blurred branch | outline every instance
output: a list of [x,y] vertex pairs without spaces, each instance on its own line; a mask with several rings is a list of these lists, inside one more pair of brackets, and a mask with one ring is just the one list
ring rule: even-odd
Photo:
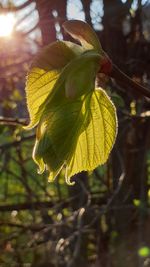
[[16,204],[0,205],[0,212],[4,212],[16,210],[16,211],[25,210],[40,210],[42,208],[51,208],[55,205],[54,204],[53,202],[48,202],[44,201],[46,202],[38,201],[40,202],[28,202]]
[[9,12],[14,12],[19,11],[23,9],[29,5],[33,2],[35,2],[33,0],[29,0],[24,3],[18,6],[14,6],[4,7],[0,7],[0,13]]
[[24,126],[27,125],[27,120],[23,118],[12,118],[6,117],[8,118],[4,117],[0,117],[0,125],[11,125],[15,126],[20,125]]
[[150,90],[149,90],[145,87],[134,81],[128,76],[123,72],[114,64],[113,63],[113,67],[112,70],[110,74],[110,76],[120,83],[124,88],[128,89],[128,88],[132,89],[134,93],[136,92],[137,94],[141,94],[145,96],[146,97],[150,98]]
[[87,1],[81,0],[82,3],[85,16],[85,21],[91,25],[92,25],[91,17],[90,13],[91,9],[90,7],[92,2],[91,0],[85,0]]
[[74,250],[73,254],[70,261],[67,266],[68,267],[73,267],[77,260],[80,254],[81,243],[82,241],[82,230],[84,226],[83,225],[83,218],[85,211],[84,207],[83,209],[82,207],[79,211],[78,217],[77,220],[77,237]]
[[25,20],[31,16],[35,10],[36,9],[31,9],[31,11],[26,14],[17,21],[16,22],[14,27],[15,31],[17,26],[18,27],[23,21],[24,23],[24,19]]
[[8,143],[0,145],[0,149],[6,149],[11,147],[16,146],[21,143],[27,141],[31,140],[36,137],[35,136],[34,134],[24,137],[23,136],[20,140]]
[[39,26],[39,24],[40,26],[39,21],[36,25],[26,32],[23,32],[23,35],[24,37],[36,30]]
[[43,208],[54,208],[56,209],[61,207],[61,209],[68,207],[70,204],[74,199],[75,198],[69,198],[66,200],[64,200],[60,202],[46,201],[27,202],[16,204],[14,204],[0,205],[0,212],[6,212],[16,210],[16,211],[25,210],[41,210]]
[[40,231],[44,229],[46,226],[41,224],[26,225],[18,223],[14,223],[2,221],[0,221],[0,227],[3,226],[5,226],[17,228],[22,228],[26,230],[36,231]]
[[[16,211],[25,210],[41,210],[43,207],[44,209],[47,208],[60,209],[61,207],[61,210],[70,206],[72,202],[78,199],[79,195],[74,196],[76,197],[70,197],[66,199],[61,199],[63,200],[59,201],[58,200],[54,202],[55,201],[39,201],[27,202],[16,204],[12,204],[0,205],[0,212],[6,212],[16,210]],[[113,197],[109,200],[104,209],[103,207],[102,210],[106,212],[106,208],[107,210],[110,205],[111,205],[112,201],[118,192],[117,190],[117,193],[115,191],[115,196],[113,194]],[[93,202],[94,204],[94,200],[93,198]]]

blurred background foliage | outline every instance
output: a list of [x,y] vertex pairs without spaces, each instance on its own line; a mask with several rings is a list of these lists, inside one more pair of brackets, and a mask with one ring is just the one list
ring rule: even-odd
[[[72,267],[76,266],[89,267],[137,267],[150,266],[150,128],[150,100],[132,92],[132,87],[127,91],[125,86],[121,81],[117,83],[113,80],[109,80],[105,88],[116,104],[119,121],[119,129],[116,143],[107,164],[98,168],[91,173],[82,173],[75,176],[76,185],[70,188],[65,184],[63,170],[54,183],[50,184],[47,181],[47,175],[38,175],[36,167],[32,159],[32,149],[35,135],[34,131],[23,131],[22,126],[28,122],[25,94],[25,80],[30,63],[37,51],[45,45],[58,39],[69,39],[61,27],[64,21],[72,18],[86,20],[95,30],[100,39],[103,47],[115,64],[133,79],[150,88],[150,1],[134,0],[19,0],[0,0],[0,16],[12,14],[14,21],[12,34],[8,36],[0,36],[0,189],[0,267]],[[1,23],[1,28],[6,26]]]

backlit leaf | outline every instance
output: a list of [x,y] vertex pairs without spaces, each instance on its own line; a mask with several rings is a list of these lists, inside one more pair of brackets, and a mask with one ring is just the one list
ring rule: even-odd
[[[82,95],[94,91],[95,85],[95,79],[97,70],[97,66],[99,59],[99,55],[90,52],[89,54],[85,54],[75,59],[69,64],[64,69],[61,74],[54,87],[53,90],[48,96],[46,100],[40,107],[41,114],[40,116],[41,118],[37,130],[37,140],[34,149],[33,153],[33,157],[35,161],[39,166],[40,172],[44,171],[45,167],[44,168],[43,162],[45,162],[53,173],[57,173],[62,166],[65,162],[68,157],[73,153],[72,146],[76,145],[77,140],[74,132],[68,140],[69,131],[76,125],[76,120],[78,115],[78,111],[81,110],[83,102],[81,98]],[[70,98],[71,97],[66,96],[66,92],[65,88],[67,79],[71,79],[72,69],[73,71],[73,80],[75,72],[80,72],[81,82],[79,78],[79,84],[81,91],[75,93],[74,97]],[[91,63],[96,66],[91,70],[90,68],[91,73],[89,74],[89,69],[87,69],[88,72],[86,76],[88,75],[92,75],[92,79],[86,81],[90,82],[90,87],[87,83],[87,88],[82,86],[83,83],[82,74],[85,81],[85,75],[86,71],[84,72],[81,71],[86,63],[89,67]],[[66,144],[63,139],[62,141],[63,136],[68,139]],[[76,90],[76,86],[74,89]]]
[[58,42],[53,43],[45,48],[39,53],[35,59],[32,64],[31,69],[27,78],[26,89],[27,103],[30,116],[30,124],[26,127],[24,128],[30,129],[32,128],[38,123],[40,116],[39,117],[40,112],[38,112],[40,107],[47,97],[53,88],[59,76],[61,71],[75,56],[75,54],[72,49],[63,42],[60,41]]
[[102,49],[98,39],[96,35],[90,26],[84,22],[78,21],[68,21],[63,25],[66,31],[81,42],[82,46],[69,42],[58,41],[52,44],[43,49],[36,57],[32,64],[31,69],[27,78],[26,91],[28,108],[30,116],[30,124],[25,128],[34,128],[37,124],[36,137],[36,141],[33,152],[33,159],[39,167],[39,173],[42,173],[45,169],[49,171],[49,180],[53,181],[63,167],[66,171],[65,177],[68,184],[72,184],[69,179],[75,174],[82,171],[90,171],[96,168],[97,166],[105,163],[113,146],[116,137],[117,127],[117,121],[115,108],[107,94],[100,88],[95,89],[95,85],[96,77],[106,56]]
[[28,76],[27,84],[26,85],[26,89],[27,103],[30,116],[30,124],[26,127],[24,128],[29,129],[30,129],[34,127],[38,122],[40,117],[37,114],[40,106],[45,100],[50,92],[53,88],[59,76],[59,71],[46,71],[42,69],[38,68],[33,68]]
[[107,160],[110,152],[112,148],[115,141],[117,130],[117,123],[115,107],[109,98],[106,94],[101,88],[91,94],[87,95],[85,102],[85,107],[84,115],[82,123],[82,128],[80,136],[79,136],[76,148],[74,154],[69,163],[67,177],[69,178],[75,174],[82,171],[90,171],[94,169],[99,165],[104,164]]
[[50,172],[50,180],[53,180],[63,166],[66,168],[66,180],[69,185],[70,183],[70,177],[76,173],[83,171],[83,170],[88,171],[92,170],[101,164],[105,163],[108,157],[114,143],[116,135],[116,126],[117,126],[115,109],[114,106],[102,89],[97,89],[99,90],[90,93],[75,100],[71,101],[66,98],[60,100],[56,105],[51,105],[47,107],[45,117],[42,119],[42,123],[39,127],[44,129],[40,137],[38,142],[36,143],[33,156],[35,160],[39,165],[41,170],[44,171],[44,167],[43,163],[45,163]]

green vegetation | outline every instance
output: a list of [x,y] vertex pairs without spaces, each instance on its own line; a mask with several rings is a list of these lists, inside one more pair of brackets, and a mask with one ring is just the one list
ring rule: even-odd
[[64,24],[64,28],[70,33],[81,41],[82,47],[69,42],[57,42],[47,47],[37,56],[29,73],[26,86],[27,100],[31,121],[27,128],[32,128],[37,125],[36,140],[33,153],[33,158],[39,166],[39,172],[42,173],[46,169],[50,170],[49,181],[53,181],[63,167],[65,170],[65,178],[67,183],[71,185],[70,177],[82,171],[91,171],[100,165],[105,163],[114,143],[116,137],[117,125],[116,113],[114,106],[105,92],[99,88],[95,88],[96,78],[97,73],[101,70],[102,63],[107,59],[95,34],[87,23],[77,21],[69,21]]

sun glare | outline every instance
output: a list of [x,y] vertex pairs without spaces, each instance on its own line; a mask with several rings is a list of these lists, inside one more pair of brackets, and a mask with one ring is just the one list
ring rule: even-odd
[[15,19],[13,15],[14,14],[7,14],[5,15],[0,15],[0,37],[6,37],[11,35],[13,31],[13,28],[15,23]]

